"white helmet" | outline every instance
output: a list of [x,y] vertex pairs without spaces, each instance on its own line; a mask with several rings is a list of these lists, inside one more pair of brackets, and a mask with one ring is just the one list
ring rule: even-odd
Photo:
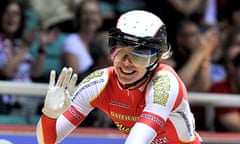
[[[132,10],[121,15],[117,22],[116,28],[111,29],[109,32],[109,45],[111,52],[112,59],[116,58],[116,54],[119,54],[119,49],[115,48],[127,48],[131,47],[133,49],[129,55],[132,61],[140,65],[144,62],[147,69],[152,70],[158,65],[160,59],[164,59],[169,57],[170,53],[170,48],[167,41],[167,34],[165,25],[160,18],[152,13],[142,10]],[[125,53],[121,52],[120,56],[126,55],[124,54],[130,51],[125,51]]]
[[120,29],[122,32],[136,36],[141,37],[153,37],[156,35],[160,28],[164,26],[164,24],[160,18],[159,18],[155,15],[149,12],[141,10],[132,10],[134,11],[127,12],[120,16],[117,23],[116,28]]

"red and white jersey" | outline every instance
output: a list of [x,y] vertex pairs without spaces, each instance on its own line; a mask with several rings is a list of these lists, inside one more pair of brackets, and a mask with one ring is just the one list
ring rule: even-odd
[[161,63],[158,68],[153,73],[150,79],[140,86],[133,89],[123,89],[118,81],[113,67],[102,69],[94,72],[84,79],[79,85],[72,99],[71,108],[64,113],[56,120],[50,119],[43,115],[38,126],[38,137],[42,143],[46,143],[60,141],[83,121],[90,111],[97,107],[106,113],[114,122],[120,131],[128,135],[132,132],[131,129],[138,123],[144,124],[150,127],[156,132],[156,136],[151,140],[151,144],[160,144],[164,143],[168,144],[189,143],[193,143],[195,144],[200,143],[195,134],[195,124],[193,114],[191,113],[186,89],[183,83],[172,68]]

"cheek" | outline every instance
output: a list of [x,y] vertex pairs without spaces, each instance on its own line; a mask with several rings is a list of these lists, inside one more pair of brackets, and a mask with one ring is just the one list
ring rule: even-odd
[[144,76],[146,72],[146,69],[144,68],[138,68],[137,72],[138,70],[137,76],[140,78]]
[[117,60],[112,60],[113,64],[113,65],[115,68],[119,66],[119,62],[115,61]]

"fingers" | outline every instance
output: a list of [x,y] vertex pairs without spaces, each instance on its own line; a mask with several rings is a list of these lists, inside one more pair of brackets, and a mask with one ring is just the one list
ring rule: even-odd
[[70,105],[71,102],[70,101],[69,92],[67,91],[65,91],[64,96],[64,107],[68,109]]
[[76,86],[77,78],[78,78],[77,74],[73,74],[72,78],[71,78],[69,83],[67,89],[70,93],[72,95],[74,90],[75,84]]
[[58,79],[56,86],[61,87],[65,76],[67,72],[67,68],[65,67],[64,67],[61,72]]
[[68,68],[65,75],[63,80],[62,85],[63,88],[67,88],[67,86],[69,83],[70,79],[72,75],[73,70],[71,69],[73,68]]
[[55,70],[51,70],[49,84],[49,88],[52,88],[53,87],[55,83],[56,71]]
[[67,88],[67,91],[68,89],[71,94],[72,92],[74,87],[77,81],[77,74],[72,75],[73,71],[73,69],[72,68],[68,68],[64,67],[59,76],[56,86],[61,87],[64,89]]

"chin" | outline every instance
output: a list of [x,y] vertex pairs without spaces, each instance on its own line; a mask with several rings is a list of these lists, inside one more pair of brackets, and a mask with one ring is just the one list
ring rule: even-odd
[[135,81],[131,81],[119,79],[119,82],[123,85],[130,84],[134,82]]

